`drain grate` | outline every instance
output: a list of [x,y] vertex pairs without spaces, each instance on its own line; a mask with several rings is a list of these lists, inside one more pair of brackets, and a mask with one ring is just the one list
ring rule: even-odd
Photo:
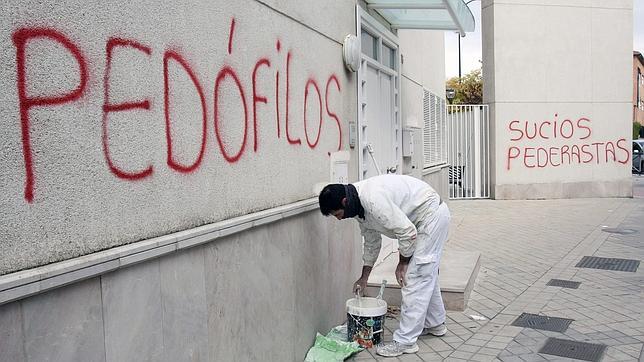
[[558,332],[562,332],[566,331],[568,327],[574,319],[559,318],[557,317],[550,317],[546,316],[527,313],[523,313],[511,324],[514,326],[536,329]]
[[577,282],[568,280],[552,279],[545,285],[550,286],[554,286],[573,289],[578,289],[579,285],[580,286],[581,282]]
[[639,266],[640,262],[639,260],[626,259],[610,258],[597,257],[589,256],[584,256],[581,261],[577,263],[576,267],[585,268],[590,268],[615,271],[636,272]]
[[638,232],[638,231],[634,229],[624,228],[602,228],[602,231],[609,233],[619,234],[624,235],[634,234]]
[[600,361],[606,346],[601,344],[594,344],[553,338],[549,338],[544,345],[538,352],[557,356],[589,361]]

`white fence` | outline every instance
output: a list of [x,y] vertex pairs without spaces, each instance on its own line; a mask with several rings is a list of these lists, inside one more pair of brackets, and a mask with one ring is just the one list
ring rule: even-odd
[[489,112],[488,105],[448,105],[447,110],[447,128],[449,175],[450,199],[463,199],[490,198],[490,151],[489,128]]

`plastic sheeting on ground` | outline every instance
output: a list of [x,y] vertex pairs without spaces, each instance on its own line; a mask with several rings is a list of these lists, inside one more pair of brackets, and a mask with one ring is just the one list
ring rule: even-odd
[[357,342],[346,342],[347,337],[346,326],[347,325],[334,327],[326,336],[317,333],[317,334],[314,346],[309,350],[306,356],[305,362],[331,362],[342,361],[353,354],[362,350],[363,349]]

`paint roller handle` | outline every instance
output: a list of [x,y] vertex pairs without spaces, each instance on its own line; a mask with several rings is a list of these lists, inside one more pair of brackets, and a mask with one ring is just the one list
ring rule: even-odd
[[377,299],[382,299],[387,282],[384,278],[381,284],[380,289],[378,294]]

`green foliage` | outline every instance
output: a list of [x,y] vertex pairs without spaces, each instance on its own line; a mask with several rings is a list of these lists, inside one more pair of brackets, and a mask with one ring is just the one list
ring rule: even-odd
[[633,129],[632,133],[633,139],[638,139],[640,134],[640,130],[642,127],[642,125],[641,124],[637,122],[633,122]]
[[446,84],[446,88],[453,88],[456,92],[455,98],[451,102],[451,104],[482,104],[483,96],[483,89],[481,69],[476,69],[467,74],[460,79],[460,83],[458,77],[454,77],[447,80]]

